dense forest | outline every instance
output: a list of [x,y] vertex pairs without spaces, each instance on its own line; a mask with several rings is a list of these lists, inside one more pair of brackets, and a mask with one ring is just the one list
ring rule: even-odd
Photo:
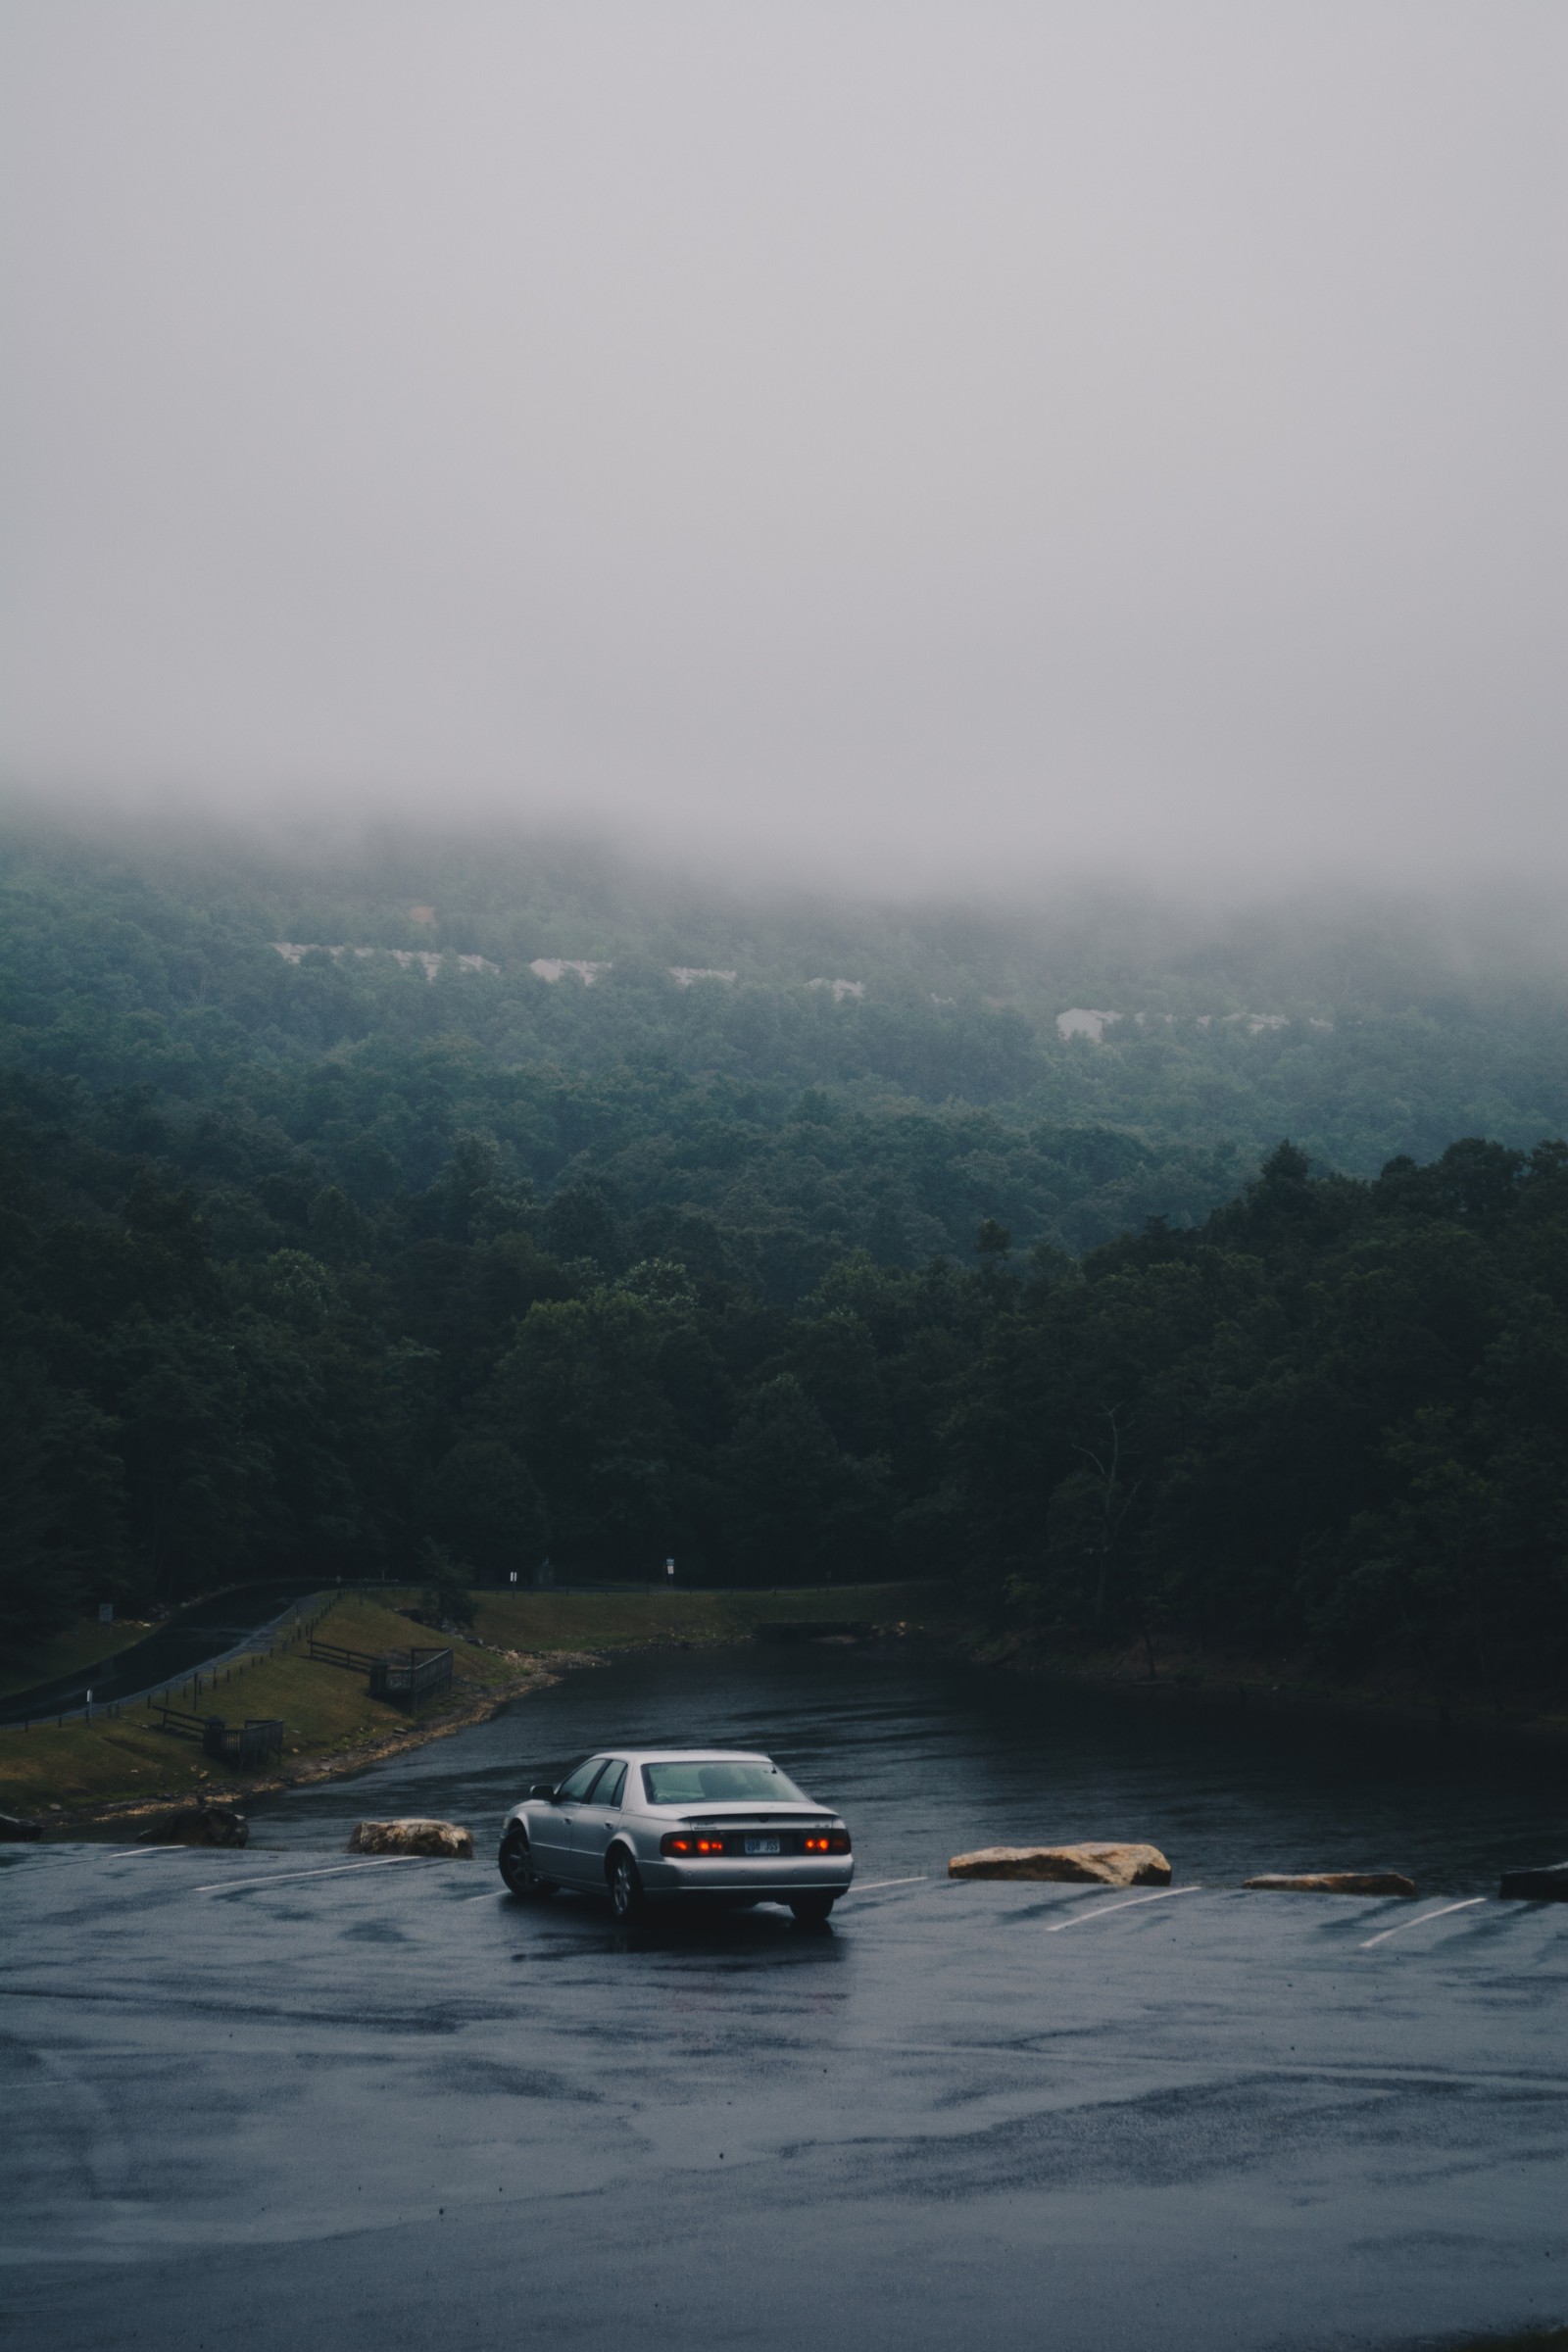
[[[930,1573],[965,1580],[978,1611],[1068,1642],[1181,1636],[1221,1648],[1305,1646],[1519,1690],[1561,1680],[1568,1641],[1568,1079],[1561,976],[1452,969],[1393,949],[1386,922],[1184,941],[1168,928],[1106,949],[1103,909],[1075,947],[1065,916],[1041,940],[1021,915],[767,905],[624,874],[583,852],[394,846],[290,862],[219,842],[103,844],[14,827],[0,879],[4,1458],[0,1632],[29,1639],[89,1601],[164,1602],[246,1574],[526,1576],[545,1554],[581,1574],[639,1575],[671,1552],[693,1582]],[[1061,1035],[1056,1014],[1083,1004],[1124,1015],[1101,1037]],[[597,962],[592,981],[533,964]]]

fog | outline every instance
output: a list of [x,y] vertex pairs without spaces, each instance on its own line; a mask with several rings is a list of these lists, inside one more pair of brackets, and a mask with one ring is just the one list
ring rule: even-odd
[[1148,883],[1564,879],[1564,105],[1568,20],[1552,0],[1321,0],[1292,9],[1167,0],[15,0],[0,9],[0,119],[10,355],[4,382],[4,781],[64,808],[193,807],[222,816],[508,820],[583,831],[758,874],[849,877],[860,888],[1005,887],[1081,871]]

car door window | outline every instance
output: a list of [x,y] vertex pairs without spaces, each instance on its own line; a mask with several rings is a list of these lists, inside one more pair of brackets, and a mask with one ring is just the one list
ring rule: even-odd
[[601,1756],[596,1756],[577,1767],[561,1786],[557,1792],[558,1802],[582,1802],[604,1766],[606,1760]]
[[625,1763],[612,1759],[592,1793],[593,1805],[613,1809],[620,1805],[627,1770]]

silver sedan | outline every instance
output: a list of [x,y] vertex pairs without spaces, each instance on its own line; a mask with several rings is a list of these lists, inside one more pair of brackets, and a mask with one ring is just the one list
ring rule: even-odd
[[650,1901],[701,1897],[735,1907],[776,1900],[803,1922],[822,1923],[854,1879],[851,1836],[839,1815],[811,1801],[768,1757],[754,1751],[681,1749],[600,1751],[577,1766],[556,1787],[537,1784],[507,1817],[499,1857],[502,1877],[514,1895],[537,1900],[564,1886],[608,1894],[617,1919],[633,1919]]

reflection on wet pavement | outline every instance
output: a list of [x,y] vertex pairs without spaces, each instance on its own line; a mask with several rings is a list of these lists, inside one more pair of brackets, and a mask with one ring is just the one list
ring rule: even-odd
[[[270,1804],[245,1853],[18,1848],[2,1864],[9,2333],[26,2352],[141,2343],[191,2352],[239,2328],[260,2352],[326,2339],[333,2346],[784,2347],[1060,2346],[1066,2352],[1375,2345],[1562,2318],[1568,2306],[1568,1908],[1475,1900],[1505,1861],[1563,1843],[1539,1777],[1335,1741],[1250,1739],[892,1660],[732,1656],[626,1660],[364,1779]],[[612,1740],[687,1738],[760,1744],[852,1819],[862,1882],[821,1932],[772,1908],[617,1929],[601,1902],[515,1903],[481,1863],[359,1864],[338,1852],[360,1813],[438,1811],[490,1838],[510,1797],[546,1767]],[[1198,1890],[1162,1898],[946,1880],[948,1851],[1007,1837],[1152,1836]],[[1237,1892],[1254,1867],[1348,1857],[1413,1869],[1423,1903]]]
[[1400,1868],[1432,1893],[1494,1893],[1499,1871],[1568,1853],[1568,1794],[1563,1758],[1456,1746],[1449,1735],[1375,1734],[1346,1723],[1315,1725],[1162,1710],[1160,1702],[1012,1680],[892,1652],[739,1648],[636,1656],[573,1675],[488,1724],[353,1779],[251,1806],[254,1837],[287,1844],[339,1842],[360,1816],[424,1812],[468,1823],[483,1846],[498,1838],[502,1816],[526,1786],[604,1744],[691,1741],[756,1746],[775,1756],[811,1794],[851,1815],[861,1879],[945,1871],[952,1852],[988,1843],[1125,1837],[1152,1839],[1169,1855],[1180,1877],[1227,1885],[1269,1868]]

